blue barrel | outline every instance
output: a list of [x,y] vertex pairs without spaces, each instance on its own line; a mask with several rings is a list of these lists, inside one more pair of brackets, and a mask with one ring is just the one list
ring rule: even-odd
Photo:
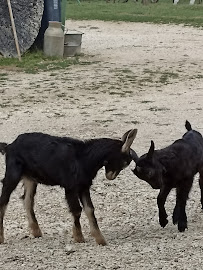
[[61,21],[61,0],[44,0],[44,10],[43,19],[46,20],[47,24],[50,21]]
[[44,34],[46,30],[48,27],[49,21],[56,21],[61,22],[61,0],[44,0],[44,10],[41,23],[41,27],[39,31],[38,35],[34,43],[33,47],[42,48],[43,46]]

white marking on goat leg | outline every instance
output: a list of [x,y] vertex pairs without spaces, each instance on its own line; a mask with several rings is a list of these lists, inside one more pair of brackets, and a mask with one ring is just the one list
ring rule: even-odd
[[2,208],[0,210],[0,244],[4,242],[4,232],[3,223],[3,219],[5,214],[6,208],[6,206],[2,206]]
[[84,236],[83,236],[80,223],[80,218],[81,214],[79,214],[74,216],[73,217],[74,221],[72,222],[74,222],[73,227],[73,237],[75,241],[75,242],[79,242],[80,243],[85,242]]
[[75,241],[76,242],[81,243],[85,242],[84,236],[83,235],[81,229],[77,228],[79,227],[73,226],[73,237]]
[[88,218],[89,222],[91,235],[94,237],[97,243],[104,246],[105,245],[107,245],[107,243],[98,226],[97,221],[94,214],[94,209],[89,207],[85,202],[84,206],[84,210]]
[[24,179],[24,187],[25,191],[24,204],[25,209],[27,214],[28,222],[31,233],[34,237],[41,237],[42,235],[41,231],[38,224],[37,220],[35,216],[34,209],[34,199],[36,184],[32,181],[28,179]]

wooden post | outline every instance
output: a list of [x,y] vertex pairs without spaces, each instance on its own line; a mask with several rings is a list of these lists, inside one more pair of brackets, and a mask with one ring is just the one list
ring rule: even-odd
[[13,14],[11,6],[10,0],[7,0],[8,7],[11,21],[13,31],[15,42],[16,48],[18,55],[19,61],[21,61],[21,57],[19,45],[16,31],[15,24],[13,16]]

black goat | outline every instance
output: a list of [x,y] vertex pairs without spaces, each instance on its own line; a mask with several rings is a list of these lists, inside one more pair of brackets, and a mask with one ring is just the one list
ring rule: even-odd
[[133,171],[136,176],[150,184],[152,188],[161,190],[157,198],[157,202],[159,210],[159,222],[162,227],[164,227],[168,224],[167,215],[164,206],[167,197],[172,188],[176,188],[176,204],[173,213],[173,224],[178,224],[178,231],[183,232],[187,227],[187,218],[185,210],[186,204],[191,187],[192,187],[193,179],[196,173],[200,173],[199,183],[201,191],[201,203],[203,208],[203,139],[200,133],[192,129],[190,124],[187,120],[185,126],[187,131],[182,138],[176,141],[171,145],[163,149],[154,151],[154,142],[151,140],[151,146],[147,154],[143,155],[139,159],[135,156],[136,167]]
[[76,242],[84,242],[84,238],[81,230],[80,219],[82,209],[80,203],[81,203],[89,221],[90,229],[92,235],[98,244],[106,245],[106,241],[100,231],[94,213],[94,207],[92,203],[89,190],[93,180],[101,167],[105,166],[106,179],[114,180],[121,170],[128,166],[132,159],[130,151],[130,147],[138,131],[134,129],[125,133],[121,140],[106,138],[95,139],[83,141],[65,137],[56,137],[41,133],[28,133],[19,135],[15,141],[10,144],[0,143],[0,152],[6,153],[6,170],[0,200],[0,243],[4,243],[3,222],[6,208],[11,194],[18,184],[21,179],[23,179],[24,185],[24,195],[23,197],[25,208],[28,218],[29,227],[34,237],[40,237],[42,234],[35,216],[34,209],[34,197],[36,192],[37,184],[40,183],[47,185],[59,185],[65,189],[65,196],[71,213],[74,219],[73,230],[73,237]]

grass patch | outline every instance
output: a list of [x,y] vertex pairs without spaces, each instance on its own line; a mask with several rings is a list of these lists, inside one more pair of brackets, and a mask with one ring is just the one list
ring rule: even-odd
[[6,73],[0,73],[0,81],[6,81],[7,79],[8,74]]
[[163,84],[167,84],[168,83],[170,78],[175,79],[179,78],[178,77],[178,74],[174,73],[170,73],[169,71],[169,73],[165,72],[163,72],[160,77],[159,80],[159,82]]
[[68,0],[66,8],[66,19],[85,20],[93,20],[116,21],[141,22],[146,22],[162,24],[167,24],[171,23],[176,24],[182,24],[197,27],[203,27],[203,4],[196,3],[193,5],[189,5],[189,0],[182,0],[177,5],[173,5],[172,0],[164,0],[154,4],[143,5],[141,1],[137,2],[131,0],[126,3],[122,3],[121,1],[114,3],[113,2],[107,3],[103,0],[82,0],[79,5],[78,2],[74,0]]
[[154,102],[149,100],[148,100],[144,100],[140,102],[144,104],[150,103]]
[[148,109],[151,111],[155,111],[153,112],[162,111],[167,111],[170,109],[163,107],[162,108],[160,107],[161,108],[154,106],[156,107],[152,107]]
[[112,122],[114,121],[111,119],[107,119],[109,120],[95,120],[96,123],[101,123],[102,124]]
[[44,55],[42,51],[35,51],[33,52],[29,52],[25,53],[22,57],[22,61],[21,62],[16,58],[0,58],[0,67],[5,69],[14,68],[18,71],[23,71],[27,73],[31,73],[33,74],[37,73],[41,71],[47,71],[64,69],[72,65],[78,64],[80,62],[79,61],[78,57],[73,58],[63,59],[55,57],[48,57]]
[[137,125],[135,124],[140,124],[140,122],[136,120],[134,120],[129,123],[131,123]]

